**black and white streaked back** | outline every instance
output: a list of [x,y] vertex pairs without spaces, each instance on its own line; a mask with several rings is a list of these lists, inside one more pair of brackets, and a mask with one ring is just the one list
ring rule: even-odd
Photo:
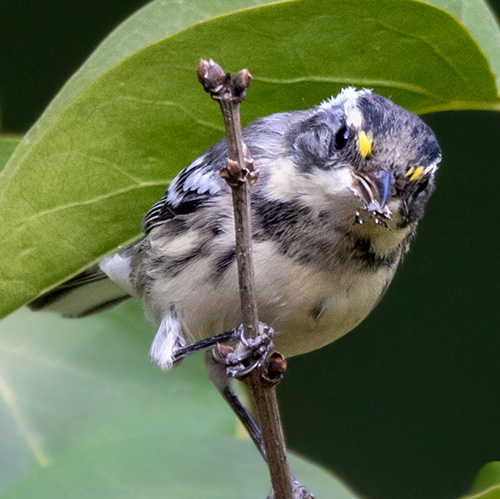
[[[172,219],[178,215],[184,215],[194,212],[204,203],[215,198],[223,193],[228,193],[229,189],[225,181],[220,178],[219,171],[226,166],[228,158],[227,140],[224,138],[209,148],[176,176],[160,200],[153,205],[147,213],[142,222],[142,230],[147,234],[154,228]],[[283,137],[294,123],[299,121],[307,115],[311,114],[311,110],[293,112],[279,113],[256,120],[246,127],[243,131],[243,139],[250,149],[257,168],[260,174],[266,175],[266,167],[280,154],[284,152],[282,143]]]

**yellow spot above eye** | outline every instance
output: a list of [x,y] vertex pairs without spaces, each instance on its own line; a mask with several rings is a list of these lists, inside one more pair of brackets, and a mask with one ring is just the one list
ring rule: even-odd
[[364,159],[371,153],[373,144],[373,136],[371,131],[367,134],[362,130],[358,135],[357,140],[357,144],[359,152]]
[[410,176],[409,181],[414,181],[418,179],[421,175],[424,169],[421,165],[420,167],[419,167],[415,169],[414,167],[410,168],[406,174],[407,177]]

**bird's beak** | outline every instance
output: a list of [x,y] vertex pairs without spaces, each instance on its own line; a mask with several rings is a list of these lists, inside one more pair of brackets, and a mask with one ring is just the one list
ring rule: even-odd
[[375,173],[353,172],[353,186],[355,191],[362,201],[361,209],[375,214],[387,219],[391,219],[391,212],[386,203],[387,203],[394,181],[392,173],[388,170],[382,169]]

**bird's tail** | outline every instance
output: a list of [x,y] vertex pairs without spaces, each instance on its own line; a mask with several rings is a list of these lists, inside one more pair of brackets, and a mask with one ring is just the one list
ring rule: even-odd
[[108,278],[97,264],[38,298],[27,305],[33,310],[55,311],[64,317],[75,318],[83,317],[106,310],[131,297],[128,293]]

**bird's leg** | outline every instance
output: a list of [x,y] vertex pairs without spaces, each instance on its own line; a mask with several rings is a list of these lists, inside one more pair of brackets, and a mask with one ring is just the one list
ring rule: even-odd
[[212,337],[196,342],[192,344],[177,348],[173,354],[174,362],[178,362],[188,355],[197,352],[201,350],[206,350],[219,344],[229,343],[230,341],[238,338],[239,332],[237,328],[226,332],[221,333]]
[[219,360],[225,365],[228,375],[234,377],[243,377],[265,361],[267,355],[273,344],[271,340],[273,329],[260,323],[259,333],[255,339],[246,339],[243,334],[243,326],[234,329],[194,343],[186,345],[180,322],[174,309],[172,309],[163,317],[151,347],[150,352],[151,359],[163,370],[168,370],[182,361],[184,357],[192,353],[219,345],[238,340],[235,347],[225,352],[224,358]]
[[190,345],[186,345],[180,322],[174,309],[172,308],[169,313],[164,315],[152,344],[150,351],[151,359],[163,370],[169,370],[180,362],[186,355],[215,346],[220,343],[225,343],[237,338],[240,332],[236,329],[222,333],[211,338],[205,339]]
[[206,351],[205,356],[205,364],[209,377],[211,381],[236,415],[247,431],[262,457],[266,460],[264,446],[260,430],[249,411],[245,407],[234,391],[232,385],[232,380],[227,374],[226,366],[215,358],[212,351]]
[[[234,391],[231,384],[232,380],[228,374],[226,366],[219,359],[215,358],[212,351],[205,351],[205,364],[210,379],[214,385],[236,415],[240,422],[242,423],[263,459],[267,462],[266,454],[260,429],[251,415]],[[293,499],[313,499],[313,497],[301,483],[292,475]],[[271,490],[267,499],[274,499],[274,490]]]
[[[182,360],[185,356],[200,350],[206,350],[205,356],[207,371],[211,380],[246,429],[262,457],[267,461],[265,449],[260,429],[247,409],[243,405],[231,386],[232,377],[244,377],[257,367],[264,364],[273,345],[271,338],[274,333],[271,328],[263,324],[259,324],[259,333],[255,339],[245,339],[242,326],[235,329],[186,346],[180,323],[174,310],[164,316],[152,345],[150,354],[153,361],[161,368],[165,370],[171,368]],[[292,475],[293,499],[308,499],[312,497],[302,485]],[[223,344],[233,340],[238,340],[234,348]],[[274,499],[274,493],[272,489],[267,499]],[[211,347],[217,346],[217,354]]]
[[274,345],[271,338],[274,334],[274,330],[265,324],[259,322],[259,330],[256,337],[247,339],[244,335],[244,331],[241,325],[237,328],[239,339],[234,349],[230,347],[226,348],[219,348],[219,356],[214,358],[225,366],[226,371],[226,375],[235,378],[241,378],[247,375],[257,367],[263,364]]
[[[235,329],[195,343],[190,345],[186,345],[181,330],[181,326],[174,310],[163,318],[151,348],[151,359],[163,369],[169,369],[182,360],[185,356],[200,350],[205,350],[205,361],[209,378],[244,426],[262,457],[267,462],[265,449],[261,431],[250,413],[242,403],[232,388],[231,383],[233,377],[244,377],[257,367],[263,365],[267,358],[270,350],[273,346],[272,340],[273,330],[264,324],[259,324],[259,333],[255,339],[245,339],[242,326]],[[308,499],[312,497],[302,485],[292,475],[293,499]],[[238,340],[234,348],[223,344]],[[272,489],[267,499],[274,499],[274,493]],[[274,378],[276,383],[279,375]],[[268,358],[273,359],[274,354]],[[213,349],[216,345],[218,350]]]
[[243,326],[237,328],[239,340],[235,347],[217,345],[219,351],[207,350],[205,354],[205,363],[209,378],[244,426],[262,456],[266,460],[266,455],[261,433],[252,416],[242,403],[234,391],[231,384],[232,378],[240,378],[247,375],[258,366],[263,364],[273,346],[271,338],[274,333],[273,329],[260,322],[258,335],[253,339],[246,339],[243,333]]
[[259,333],[255,339],[246,339],[243,334],[243,328],[242,326],[186,346],[179,346],[175,348],[172,355],[174,364],[180,361],[187,355],[216,346],[231,342],[233,340],[238,340],[235,348],[230,348],[220,360],[225,366],[228,375],[234,377],[243,377],[249,373],[258,366],[262,364],[273,345],[271,338],[274,333],[272,328],[262,324]]

